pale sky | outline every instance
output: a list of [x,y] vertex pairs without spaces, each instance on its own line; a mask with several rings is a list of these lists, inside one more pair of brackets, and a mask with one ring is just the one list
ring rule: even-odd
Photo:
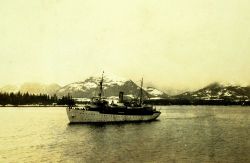
[[190,88],[195,89],[216,81],[228,83],[250,84],[250,0],[244,0],[124,0],[98,0],[24,0],[0,0],[0,86],[7,84],[18,84],[26,82],[58,83],[62,85],[77,81],[81,81],[90,75],[108,71],[123,77],[138,80],[143,76],[146,83],[151,84],[159,88],[165,89],[169,88],[180,89]]

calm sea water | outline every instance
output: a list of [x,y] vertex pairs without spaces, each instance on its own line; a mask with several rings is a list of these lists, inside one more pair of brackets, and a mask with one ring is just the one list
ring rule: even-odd
[[143,123],[111,124],[102,125],[84,124],[79,124],[69,125],[65,108],[35,108],[29,107],[7,108],[0,108],[0,162],[198,162],[250,162],[250,107],[230,106],[231,107],[208,106],[166,106],[162,107],[158,107],[162,113],[158,121]]

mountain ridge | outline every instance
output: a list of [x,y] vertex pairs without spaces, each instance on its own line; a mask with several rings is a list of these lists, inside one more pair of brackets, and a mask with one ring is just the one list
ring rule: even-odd
[[216,82],[214,82],[196,91],[194,91],[186,92],[172,97],[179,98],[189,99],[198,100],[241,100],[250,100],[250,86],[246,86],[223,84]]
[[[244,86],[232,84],[223,84],[218,82],[214,82],[200,89],[193,91],[189,91],[175,95],[170,95],[152,86],[148,87],[143,87],[143,93],[145,98],[156,99],[176,99],[199,100],[231,100],[235,101],[246,100],[250,100],[250,86]],[[99,84],[101,77],[91,76],[82,81],[74,82],[66,85],[62,87],[56,83],[50,84],[33,83],[31,82],[25,83],[18,87],[14,85],[6,85],[0,88],[0,92],[19,92],[24,93],[28,92],[34,94],[45,94],[52,95],[56,94],[60,97],[68,95],[69,92],[72,97],[79,98],[90,98],[98,95],[99,89]],[[131,80],[119,77],[113,75],[105,74],[104,77],[103,90],[104,88],[104,95],[110,97],[118,97],[119,92],[123,91],[126,96],[133,98],[137,98],[139,94],[140,86]]]
[[[79,98],[79,97],[90,98],[94,96],[97,96],[99,91],[99,87],[100,77],[94,77],[92,76],[80,82],[75,82],[67,85],[58,90],[57,93],[58,96],[64,96],[69,93],[72,97]],[[103,88],[104,94],[104,95],[108,97],[111,96],[118,96],[118,95],[120,91],[124,92],[124,95],[131,96],[129,97],[135,98],[139,95],[138,94],[140,88],[136,83],[129,79],[120,78],[107,76],[104,76]],[[158,97],[160,98],[167,97],[169,96],[165,93],[155,88],[151,87],[145,87],[147,88],[143,88],[143,93],[145,97]]]
[[51,95],[55,94],[56,91],[61,88],[61,86],[55,83],[49,84],[44,84],[36,82],[26,82],[19,86],[11,85],[6,85],[0,88],[0,92],[4,92],[9,93],[13,92],[14,93],[19,92],[24,93],[28,92],[32,94],[47,94]]

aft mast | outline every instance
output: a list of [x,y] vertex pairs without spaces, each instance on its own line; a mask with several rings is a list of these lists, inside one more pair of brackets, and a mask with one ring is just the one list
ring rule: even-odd
[[102,77],[100,83],[100,87],[99,100],[101,100],[103,92],[103,84],[102,86],[103,82],[103,78],[104,72],[103,70]]
[[142,89],[143,85],[143,77],[141,81],[140,95],[140,99],[139,104],[142,105],[143,101],[143,87]]

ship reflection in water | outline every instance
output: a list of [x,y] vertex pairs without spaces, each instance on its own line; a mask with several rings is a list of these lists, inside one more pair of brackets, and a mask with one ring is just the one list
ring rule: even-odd
[[114,124],[69,124],[68,119],[65,113],[65,108],[34,108],[30,107],[4,108],[0,108],[0,162],[250,162],[249,130],[250,118],[250,107],[230,106],[168,106],[164,107],[160,107],[162,113],[158,121],[136,123]]

